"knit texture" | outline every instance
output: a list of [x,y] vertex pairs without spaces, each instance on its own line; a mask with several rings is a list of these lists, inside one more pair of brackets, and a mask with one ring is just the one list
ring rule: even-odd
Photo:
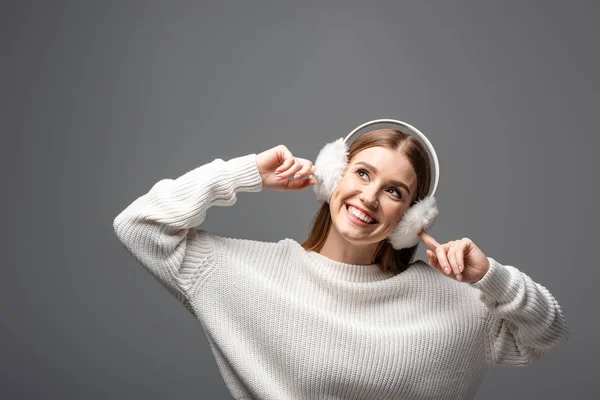
[[116,235],[131,255],[181,302],[200,322],[225,383],[234,399],[473,399],[489,366],[524,366],[551,353],[569,333],[559,305],[547,289],[513,266],[503,265],[489,257],[490,269],[481,280],[473,284],[455,281],[419,260],[397,276],[384,272],[376,265],[353,265],[334,261],[318,253],[305,251],[297,241],[287,238],[274,243],[217,236],[196,227],[204,221],[207,209],[212,206],[231,206],[237,202],[237,192],[258,192],[263,189],[254,153],[226,161],[218,159],[189,171],[176,179],[162,179],[118,215],[113,224]]

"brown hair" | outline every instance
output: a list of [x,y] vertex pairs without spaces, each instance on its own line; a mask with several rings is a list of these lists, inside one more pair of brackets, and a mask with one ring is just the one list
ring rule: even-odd
[[[429,191],[431,176],[431,166],[429,157],[425,148],[419,140],[396,129],[385,128],[371,131],[359,137],[350,145],[348,157],[349,162],[359,152],[368,148],[379,146],[394,150],[399,149],[409,160],[414,169],[417,176],[417,182],[416,195],[410,205],[426,197]],[[374,255],[373,264],[377,264],[384,271],[398,274],[407,269],[415,256],[418,244],[412,247],[398,250],[394,249],[386,238],[379,243]],[[313,220],[308,239],[301,245],[305,250],[318,252],[323,246],[332,225],[329,203],[324,202]]]

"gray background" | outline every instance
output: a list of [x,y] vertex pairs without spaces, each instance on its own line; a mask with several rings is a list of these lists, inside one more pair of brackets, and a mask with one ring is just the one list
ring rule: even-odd
[[[113,217],[160,179],[174,177],[216,158],[228,159],[285,144],[297,156],[314,160],[322,146],[374,118],[398,118],[419,127],[436,146],[442,169],[437,196],[441,214],[430,232],[441,242],[468,236],[488,255],[518,268],[549,289],[561,304],[571,335],[554,354],[526,368],[490,368],[476,398],[598,398],[598,256],[596,166],[592,161],[599,143],[596,119],[599,113],[598,3],[592,1],[556,2],[542,1],[296,2],[2,1],[0,8],[0,80],[3,194],[0,360],[0,398],[105,399],[230,398],[198,322],[126,252],[112,231]],[[287,237],[303,241],[319,204],[311,190],[300,192],[241,193],[235,207],[212,207],[203,228],[220,235],[274,241]]]

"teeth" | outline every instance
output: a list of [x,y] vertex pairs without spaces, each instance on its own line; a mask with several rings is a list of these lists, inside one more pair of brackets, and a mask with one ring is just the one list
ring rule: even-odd
[[352,206],[348,205],[347,207],[349,212],[361,220],[367,223],[371,223],[375,221],[363,213],[357,209]]

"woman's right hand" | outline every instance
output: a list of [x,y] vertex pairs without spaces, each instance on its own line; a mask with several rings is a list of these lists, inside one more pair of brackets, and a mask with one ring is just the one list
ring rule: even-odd
[[[280,145],[256,155],[256,162],[262,181],[263,188],[274,190],[303,190],[317,183],[315,179],[311,178],[296,180],[315,173],[317,169],[310,160],[294,157],[285,145]],[[293,176],[294,180],[288,179]]]

